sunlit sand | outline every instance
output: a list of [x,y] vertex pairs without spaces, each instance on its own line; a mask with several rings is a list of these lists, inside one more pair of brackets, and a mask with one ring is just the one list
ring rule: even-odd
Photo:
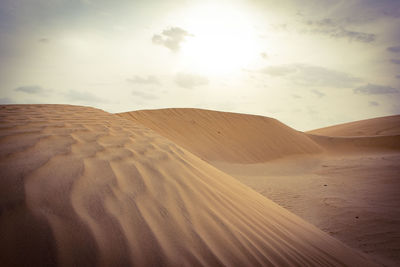
[[[341,219],[348,221],[347,214],[358,210],[360,233],[368,230],[386,241],[390,231],[396,231],[396,226],[387,227],[389,217],[373,220],[370,213],[387,199],[387,216],[397,199],[390,190],[380,197],[375,185],[384,178],[364,177],[356,171],[357,177],[350,177],[348,170],[343,173],[357,192],[357,181],[368,179],[371,185],[363,183],[361,187],[371,195],[362,206],[358,203],[361,193],[341,190],[336,186],[345,178],[334,176],[352,162],[343,163],[341,156],[329,156],[329,150],[305,133],[298,132],[273,119],[245,115],[199,110],[166,110],[125,114],[111,114],[95,108],[63,105],[1,105],[1,188],[1,261],[3,265],[47,265],[80,266],[99,265],[112,266],[127,265],[150,266],[160,265],[211,266],[286,266],[290,265],[313,266],[343,265],[350,266],[371,266],[382,263],[378,257],[364,253],[353,243],[329,232],[324,225],[329,217],[339,228]],[[350,201],[341,215],[328,206],[338,205],[339,201]],[[305,165],[290,160],[291,156],[311,161]],[[298,187],[299,201],[292,205],[294,187]],[[388,231],[388,235],[372,232],[373,228]],[[326,188],[320,183],[324,179],[333,181]],[[382,175],[389,179],[396,174],[383,171]],[[377,207],[369,204],[369,199],[378,200]],[[390,160],[394,160],[395,153],[391,149]],[[393,147],[397,147],[399,139],[394,139]],[[380,166],[384,167],[391,163],[382,161]],[[150,124],[141,123],[146,116]],[[359,160],[357,154],[351,154],[355,161]],[[277,182],[286,172],[289,176]],[[362,228],[362,222],[373,223]],[[312,178],[303,178],[309,172]],[[325,168],[319,162],[330,165]],[[324,212],[311,213],[316,209]],[[256,164],[262,164],[258,170]],[[386,146],[384,152],[389,153]]]

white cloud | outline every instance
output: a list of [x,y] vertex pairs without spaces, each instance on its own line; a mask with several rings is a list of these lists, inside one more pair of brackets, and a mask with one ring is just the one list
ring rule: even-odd
[[74,102],[79,102],[96,104],[99,103],[104,103],[108,102],[108,101],[93,94],[88,92],[83,91],[69,90],[65,95],[66,98]]
[[180,50],[180,44],[185,41],[185,38],[193,35],[189,33],[185,30],[181,28],[177,27],[172,27],[167,29],[163,30],[161,34],[157,34],[153,35],[152,40],[153,44],[160,45],[161,45],[167,48],[173,52],[176,52]]
[[361,79],[352,75],[348,73],[338,71],[329,69],[323,67],[310,65],[300,64],[291,64],[287,65],[283,65],[271,66],[260,70],[259,72],[265,74],[272,76],[278,77],[282,77],[291,81],[299,85],[306,86],[324,87],[347,88],[353,87],[362,81]]
[[347,29],[344,25],[342,25],[331,19],[326,18],[321,20],[307,20],[306,25],[310,26],[308,32],[318,34],[325,35],[334,38],[345,38],[352,41],[356,41],[360,42],[369,43],[374,42],[376,38],[375,34],[351,30]]
[[369,84],[355,88],[353,91],[357,94],[365,94],[369,95],[376,94],[388,94],[399,93],[399,90],[389,86],[385,86],[373,84]]
[[143,77],[136,75],[132,78],[126,80],[129,82],[135,84],[140,84],[144,85],[153,84],[158,84],[160,83],[157,77],[150,75],[146,77]]
[[148,100],[154,100],[159,98],[157,96],[153,94],[140,91],[132,91],[132,96],[133,94],[136,98],[137,97]]
[[207,78],[199,75],[186,73],[177,73],[174,80],[177,85],[183,88],[189,89],[194,88],[194,87],[208,84],[209,82]]
[[375,101],[369,101],[369,105],[372,106],[379,106],[379,102]]
[[30,94],[42,94],[47,92],[50,90],[47,90],[39,86],[33,85],[29,85],[27,86],[21,86],[14,89],[14,91]]
[[326,96],[325,95],[325,94],[315,89],[312,89],[311,92],[317,96],[319,98]]

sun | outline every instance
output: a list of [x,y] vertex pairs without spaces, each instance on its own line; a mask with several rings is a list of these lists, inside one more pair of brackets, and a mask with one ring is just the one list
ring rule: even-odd
[[219,75],[220,74],[226,74],[241,70],[259,58],[259,48],[257,42],[257,36],[253,27],[251,18],[246,14],[245,10],[239,8],[232,5],[219,5],[212,3],[195,7],[193,12],[188,12],[185,26],[192,35],[185,40],[181,45],[182,64],[186,67],[194,71],[203,73]]

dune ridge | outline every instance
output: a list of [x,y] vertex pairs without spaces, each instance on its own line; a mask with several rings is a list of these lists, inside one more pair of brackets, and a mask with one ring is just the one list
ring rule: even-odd
[[400,115],[395,115],[393,116],[381,117],[363,120],[341,124],[331,126],[313,130],[306,132],[314,135],[333,136],[381,136],[400,135]]
[[365,256],[351,249],[182,148],[147,128],[127,120],[94,108],[58,105],[9,105],[0,107],[0,185],[0,262],[6,266],[53,266],[112,266],[127,265],[150,266],[158,265],[173,266],[179,265],[192,266],[322,266],[373,266]]
[[357,154],[379,152],[393,152],[398,153],[400,150],[400,135],[375,136],[345,137],[339,136],[335,137],[331,136],[326,136],[310,134],[307,134],[311,139],[324,148],[326,153],[343,154]]
[[[383,117],[381,122],[378,118],[370,120],[349,123],[351,132],[361,128],[364,134],[378,132],[386,135],[366,136],[323,136],[317,130],[304,133],[293,129],[274,119],[266,117],[245,114],[186,108],[173,108],[171,109],[144,110],[121,113],[117,115],[141,124],[153,130],[210,163],[227,162],[232,163],[253,164],[266,162],[281,158],[306,155],[317,155],[322,153],[337,154],[359,154],[369,152],[383,152],[398,151],[400,147],[400,134],[396,134],[399,127],[398,121],[400,116]],[[333,126],[324,129],[331,131],[342,126]],[[371,130],[376,126],[378,131]]]
[[[343,130],[350,129],[348,136],[342,136],[342,126],[338,126],[340,131],[335,130],[337,126],[328,127],[329,131],[336,131],[330,136],[325,136],[312,132],[302,133],[309,139],[291,138],[294,130],[287,127],[277,127],[276,120],[251,115],[192,109],[162,109],[137,111],[121,114],[126,118],[140,123],[149,127],[201,157],[209,163],[316,226],[350,246],[368,253],[377,263],[386,266],[398,266],[400,261],[399,254],[400,235],[398,210],[399,204],[398,192],[399,184],[399,171],[398,162],[400,149],[399,120],[400,116],[393,116],[349,123]],[[246,154],[258,157],[248,157],[241,161],[242,154],[238,153],[236,158],[229,157],[230,153],[236,153],[231,144],[214,133],[219,132],[229,132],[228,138],[236,142],[234,148],[246,143]],[[317,151],[309,152],[300,150],[276,154],[280,147],[295,145],[304,141],[305,145],[312,144],[318,147]],[[219,146],[223,148],[217,152],[217,161],[214,152]],[[261,153],[253,148],[265,149]],[[263,132],[262,136],[252,132]],[[269,145],[260,144],[265,140]],[[280,138],[281,143],[273,141]],[[192,135],[197,138],[191,140]]]
[[226,112],[199,109],[183,108],[172,108],[170,109],[147,110],[119,113],[118,115],[141,124],[155,131],[207,161],[220,161],[238,163],[257,163],[296,154],[310,154],[319,153],[324,150],[306,135],[293,129],[274,119],[266,117]]

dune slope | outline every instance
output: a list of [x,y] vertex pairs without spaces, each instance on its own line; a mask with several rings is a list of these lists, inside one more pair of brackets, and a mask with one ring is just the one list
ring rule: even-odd
[[115,266],[126,265],[149,266],[218,266],[222,265],[233,266],[367,266],[371,265],[363,255],[351,249],[208,164],[187,151],[150,130],[132,122],[93,108],[56,105],[11,105],[0,107],[0,262],[5,266],[26,265],[33,266]]
[[400,115],[393,116],[389,116],[351,122],[318,129],[306,132],[315,135],[332,136],[371,136],[394,135],[400,135]]
[[400,150],[396,153],[365,153],[354,155],[339,154],[335,156],[319,156],[287,158],[258,164],[237,164],[225,163],[216,166],[220,169],[290,211],[316,226],[320,229],[350,246],[365,252],[377,262],[386,266],[400,266],[400,197],[399,193],[400,187]]
[[324,151],[328,153],[347,155],[345,154],[358,154],[380,152],[393,152],[398,153],[400,150],[400,135],[374,136],[347,137],[340,137],[324,136],[311,134],[307,134],[310,138],[326,150]]
[[[398,220],[398,167],[389,163],[398,159],[400,148],[400,136],[397,131],[396,116],[379,118],[365,121],[350,123],[351,136],[325,136],[309,133],[304,133],[323,149],[323,153],[302,152],[298,153],[277,153],[281,147],[286,147],[301,141],[287,138],[285,143],[275,141],[293,130],[287,127],[278,128],[275,120],[249,115],[190,109],[168,109],[132,112],[123,114],[127,118],[148,126],[171,140],[179,142],[188,150],[201,155],[212,165],[225,172],[330,234],[351,246],[367,253],[377,262],[392,266],[397,266],[399,241]],[[258,154],[256,159],[239,159],[243,154],[236,154],[237,158],[228,157],[232,146],[240,147],[242,143],[247,143],[245,156]],[[221,129],[220,125],[224,125],[230,134],[228,138],[235,141],[230,143],[214,133]],[[218,161],[214,160],[205,151],[214,151],[219,146],[224,146],[218,152]],[[202,141],[198,144],[189,139],[193,136]],[[275,153],[278,159],[273,161],[269,155]],[[236,122],[240,127],[233,127],[227,123]],[[365,136],[353,136],[355,132]],[[336,125],[325,129],[336,129]],[[268,146],[262,146],[263,142],[268,142]],[[263,149],[262,154],[255,149]],[[193,126],[188,123],[192,119]]]
[[130,120],[140,123],[166,137],[175,143],[187,149],[196,155],[208,161],[218,161],[240,163],[257,163],[295,154],[303,154],[318,153],[322,151],[321,147],[304,134],[289,127],[274,119],[260,116],[206,110],[196,109],[181,108],[177,109],[165,109],[136,111],[117,114]]

